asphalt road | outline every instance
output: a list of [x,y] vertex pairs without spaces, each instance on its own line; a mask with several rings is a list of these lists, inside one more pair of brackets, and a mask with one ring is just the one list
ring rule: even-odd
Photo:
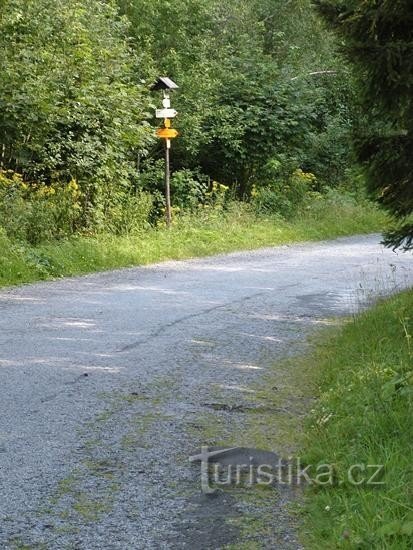
[[[274,248],[117,271],[4,290],[0,293],[0,548],[9,548],[117,548],[219,548],[236,539],[238,532],[225,521],[228,514],[242,515],[242,511],[227,495],[208,504],[200,493],[198,468],[186,460],[202,442],[205,432],[199,428],[206,418],[211,432],[216,424],[242,423],[241,415],[236,421],[224,411],[208,411],[204,404],[224,399],[231,403],[244,403],[255,382],[279,358],[303,348],[306,336],[322,326],[325,319],[349,314],[370,303],[373,298],[413,284],[412,254],[396,254],[379,246],[379,236],[342,238],[336,241]],[[299,548],[293,528],[281,518],[276,540],[263,541],[263,547]]]

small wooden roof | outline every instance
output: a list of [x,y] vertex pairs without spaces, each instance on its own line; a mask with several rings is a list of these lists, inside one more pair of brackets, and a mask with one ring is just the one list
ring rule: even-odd
[[179,88],[177,84],[174,82],[168,77],[158,77],[157,81],[155,83],[151,88],[151,90],[162,90],[171,89],[169,90],[177,89]]

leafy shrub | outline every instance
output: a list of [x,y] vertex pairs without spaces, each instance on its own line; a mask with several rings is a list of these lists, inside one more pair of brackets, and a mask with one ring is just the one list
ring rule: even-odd
[[[0,208],[1,224],[9,237],[34,244],[71,235],[84,225],[82,220],[84,196],[80,191],[77,182],[73,180],[67,184],[55,184],[48,186],[41,184],[28,184],[23,181],[22,176],[12,171],[0,171]],[[87,228],[93,232],[103,231],[119,235],[130,234],[136,234],[148,225],[153,203],[153,197],[149,193],[141,191],[131,194],[128,189],[122,192],[119,188],[116,192],[109,190],[106,200],[102,202],[101,208],[94,208],[93,216],[89,216],[90,222]]]
[[143,151],[154,139],[146,121],[149,98],[146,88],[136,75],[137,59],[128,42],[128,26],[126,21],[119,18],[116,3],[85,0],[40,0],[28,3],[22,0],[9,0],[1,3],[0,34],[0,63],[2,71],[0,98],[2,116],[0,122],[0,142],[3,148],[2,161],[5,166],[23,174],[25,180],[51,184],[55,181],[68,182],[74,176],[88,202],[83,214],[91,214],[96,203],[88,199],[99,199],[99,193],[86,193],[90,185],[127,184],[133,176],[137,151]]
[[46,240],[68,236],[75,231],[81,210],[80,202],[81,194],[75,179],[66,185],[60,184],[53,184],[48,186],[43,184],[28,184],[24,182],[22,176],[12,171],[0,171],[0,208],[1,224],[9,237],[35,244]]
[[225,207],[226,209],[231,201],[232,203],[234,198],[229,191],[229,187],[220,183],[216,181],[213,181],[209,192],[205,193],[204,206],[212,207],[217,210],[221,210]]
[[149,192],[140,191],[134,194],[124,194],[119,201],[108,208],[105,221],[105,231],[119,235],[133,235],[139,233],[149,225],[149,220],[153,205],[153,198]]
[[304,172],[300,169],[296,169],[286,181],[279,180],[270,185],[259,187],[253,186],[251,195],[253,207],[258,214],[278,214],[286,218],[291,217],[298,209],[302,207],[306,199],[310,197],[316,182],[316,178],[313,174]]
[[183,169],[173,173],[171,179],[171,188],[174,205],[183,208],[194,209],[197,205],[205,200],[205,196],[208,190],[208,180],[206,176],[201,175],[195,171],[187,169]]

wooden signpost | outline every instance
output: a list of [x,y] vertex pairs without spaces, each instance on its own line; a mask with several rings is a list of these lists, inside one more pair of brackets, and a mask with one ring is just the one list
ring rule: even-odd
[[170,181],[170,157],[171,139],[175,138],[179,135],[177,130],[171,128],[171,120],[179,113],[170,107],[170,90],[177,89],[178,87],[172,80],[167,77],[159,77],[157,81],[152,88],[154,90],[163,90],[163,109],[156,109],[156,118],[160,118],[164,119],[164,126],[156,130],[156,135],[160,138],[165,140],[165,193],[166,205],[165,214],[167,227],[169,228],[171,224],[171,204]]

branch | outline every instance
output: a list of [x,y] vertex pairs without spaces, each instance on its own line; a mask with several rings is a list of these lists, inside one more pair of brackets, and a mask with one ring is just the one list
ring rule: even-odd
[[331,75],[332,76],[337,75],[337,71],[333,70],[324,70],[320,71],[316,71],[308,73],[304,75],[299,75],[292,78],[291,77],[291,81],[298,80],[296,79],[302,78],[308,76],[327,75]]

